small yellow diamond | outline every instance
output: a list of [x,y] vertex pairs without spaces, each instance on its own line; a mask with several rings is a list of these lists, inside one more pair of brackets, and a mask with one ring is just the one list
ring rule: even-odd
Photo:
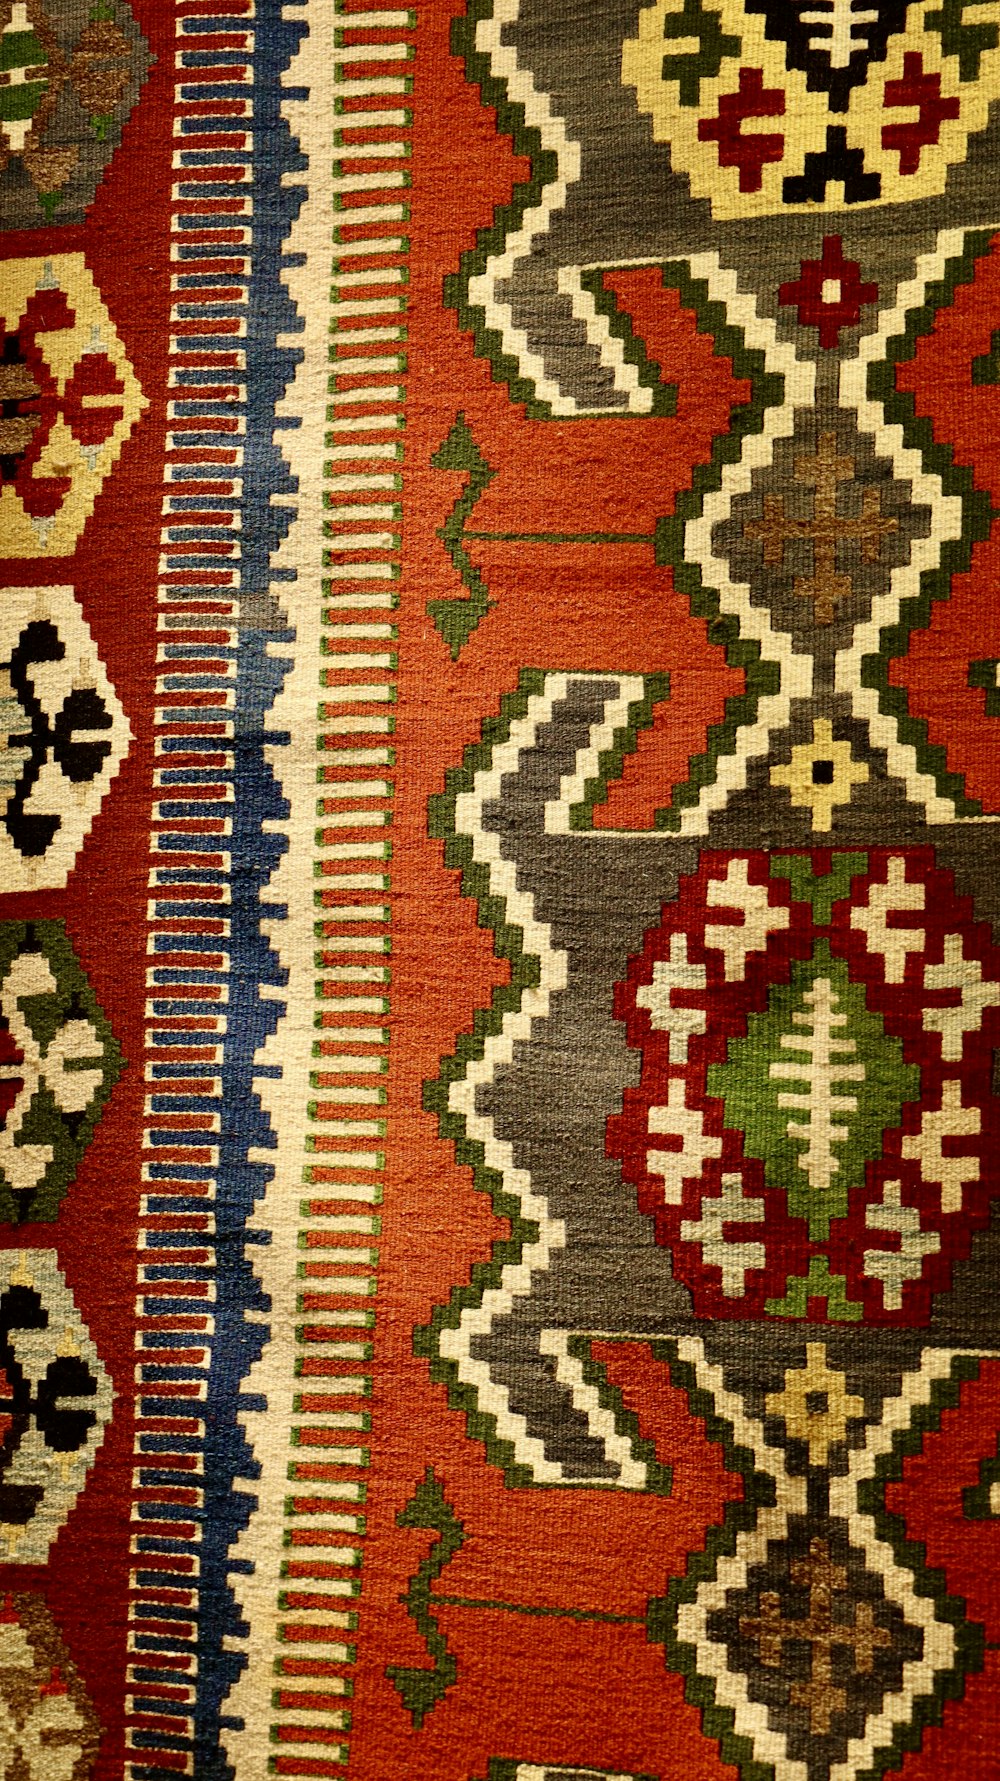
[[834,808],[850,804],[856,785],[868,783],[869,769],[866,763],[853,761],[850,742],[834,739],[831,721],[819,718],[814,724],[812,741],[793,746],[789,763],[772,766],[770,774],[771,784],[788,789],[792,804],[810,810],[813,830],[828,832],[832,829]]
[[828,1366],[823,1343],[808,1343],[805,1365],[786,1370],[782,1391],[769,1393],[765,1402],[768,1415],[782,1418],[789,1437],[807,1443],[811,1464],[826,1465],[830,1448],[845,1441],[848,1421],[864,1415],[864,1401],[847,1391],[845,1375]]

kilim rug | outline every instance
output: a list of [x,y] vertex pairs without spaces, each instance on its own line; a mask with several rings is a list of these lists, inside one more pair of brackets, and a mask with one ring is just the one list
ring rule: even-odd
[[0,1781],[1000,1781],[1000,193],[1000,0],[425,0],[31,0],[0,2]]

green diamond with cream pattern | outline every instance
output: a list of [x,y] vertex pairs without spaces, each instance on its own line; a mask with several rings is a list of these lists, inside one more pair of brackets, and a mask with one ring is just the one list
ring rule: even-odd
[[904,1104],[919,1097],[920,1071],[904,1061],[900,1041],[886,1032],[880,1015],[868,1008],[864,984],[853,982],[843,961],[833,957],[826,940],[818,940],[811,960],[793,962],[789,983],[773,985],[766,1009],[749,1015],[746,1035],[730,1039],[726,1062],[709,1068],[707,1090],[724,1101],[726,1127],[743,1133],[744,1152],[762,1161],[769,1186],[785,1190],[790,1214],[808,1219],[811,1240],[822,1241],[828,1237],[830,1220],[846,1215],[850,1191],[864,1184],[866,1163],[882,1155],[884,1130],[899,1125]]

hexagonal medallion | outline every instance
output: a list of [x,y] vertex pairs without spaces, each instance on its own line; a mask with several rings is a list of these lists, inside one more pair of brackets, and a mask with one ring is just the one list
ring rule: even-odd
[[0,605],[0,881],[8,892],[64,886],[82,844],[127,753],[132,732],[70,587],[7,589]]
[[76,253],[41,259],[6,260],[0,300],[0,409],[0,526],[5,554],[12,557],[58,557],[74,550],[102,486],[147,403],[82,254]]
[[67,938],[62,922],[0,923],[0,1222],[54,1221],[122,1066],[121,1052]]
[[83,1323],[52,1250],[0,1251],[0,1561],[42,1565],[82,1490],[111,1415],[113,1396],[112,1384]]

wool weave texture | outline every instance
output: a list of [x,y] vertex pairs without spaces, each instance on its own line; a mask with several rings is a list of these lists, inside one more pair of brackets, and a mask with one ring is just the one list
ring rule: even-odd
[[1000,1781],[1000,0],[419,0],[0,0],[0,1781]]

